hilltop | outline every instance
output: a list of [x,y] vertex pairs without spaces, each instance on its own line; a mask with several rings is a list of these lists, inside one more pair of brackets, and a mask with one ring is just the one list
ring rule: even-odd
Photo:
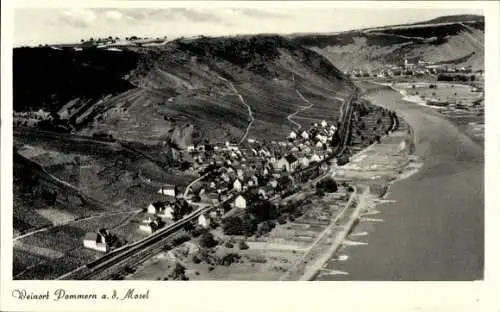
[[349,31],[333,34],[318,34],[294,35],[290,37],[295,43],[303,45],[321,54],[342,70],[347,71],[358,69],[370,70],[385,64],[402,64],[405,58],[412,60],[418,59],[427,62],[454,64],[461,67],[469,67],[473,70],[484,70],[484,17],[475,15],[455,15],[453,16],[445,16],[422,22],[412,24],[388,26]]
[[104,134],[127,140],[157,143],[170,142],[183,149],[194,141],[206,140],[223,142],[228,141],[238,142],[248,129],[247,138],[261,137],[264,130],[268,139],[281,138],[297,126],[286,118],[307,104],[298,94],[297,90],[316,104],[303,115],[307,124],[324,119],[337,119],[341,102],[354,88],[349,79],[323,56],[281,36],[280,35],[184,39],[175,40],[159,46],[123,46],[119,48],[75,47],[52,47],[20,48],[14,49],[14,110],[18,112],[43,110],[50,112],[55,119],[65,122],[67,128],[85,135]]

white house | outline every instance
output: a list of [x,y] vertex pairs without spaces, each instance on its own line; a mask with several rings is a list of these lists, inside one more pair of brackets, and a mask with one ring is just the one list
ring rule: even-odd
[[230,153],[230,157],[234,159],[237,158],[237,154],[233,151]]
[[190,145],[188,146],[187,147],[187,151],[189,152],[193,152],[195,149],[194,145]]
[[299,160],[300,166],[306,168],[304,167],[308,167],[310,162],[308,158],[306,157],[301,157]]
[[322,148],[323,147],[323,143],[320,141],[318,141],[315,146],[317,147],[315,148]]
[[310,159],[310,162],[317,162],[321,161],[320,155],[319,157],[317,154],[313,154]]
[[297,168],[298,164],[298,160],[294,155],[290,154],[288,155],[283,157],[279,159],[276,163],[276,167],[278,170],[282,170],[288,172],[292,172]]
[[259,188],[258,193],[259,196],[263,198],[267,198],[267,194],[265,190],[263,188]]
[[170,205],[166,205],[163,210],[156,214],[157,216],[163,219],[170,219],[170,220],[174,219],[174,207]]
[[175,186],[174,186],[168,185],[170,186],[165,186],[161,188],[158,192],[160,194],[168,196],[176,197],[178,194],[177,195],[177,190]]
[[211,183],[210,181],[209,187],[210,189],[214,189],[216,186],[215,182],[213,180]]
[[242,184],[239,179],[236,179],[233,184],[233,189],[239,192],[242,190]]
[[210,218],[207,217],[203,214],[201,214],[198,219],[198,224],[203,227],[206,228],[208,228],[209,227],[211,222]]
[[234,207],[242,209],[245,209],[246,207],[246,202],[245,198],[241,195],[238,195],[234,201]]
[[267,176],[269,173],[268,169],[266,168],[264,168],[262,174],[265,176]]
[[309,139],[309,135],[307,131],[306,133],[305,129],[301,134],[301,136],[304,140],[308,140]]
[[321,126],[324,128],[326,128],[328,124],[326,124],[328,123],[324,120],[321,121]]
[[147,212],[150,214],[157,214],[161,212],[165,209],[165,204],[159,201],[151,203],[148,207],[147,210]]
[[255,139],[248,139],[248,141],[247,139],[248,143],[253,144],[251,143],[255,143]]
[[141,221],[143,222],[139,225],[139,229],[142,231],[150,234],[154,232],[159,229],[159,223],[157,219],[153,220],[149,217],[148,219]]
[[90,232],[85,235],[83,242],[84,247],[87,248],[103,252],[107,252],[108,250],[108,246],[105,237],[100,233],[99,233]]
[[271,180],[270,182],[269,180],[269,184],[272,188],[276,188],[278,184],[277,180]]
[[244,174],[244,173],[242,169],[238,169],[237,168],[236,173],[238,177],[238,178],[242,179]]
[[327,139],[327,137],[319,134],[316,136],[316,140],[322,142],[322,143],[326,143]]
[[297,135],[294,131],[291,131],[288,137],[288,138],[292,139],[296,139]]

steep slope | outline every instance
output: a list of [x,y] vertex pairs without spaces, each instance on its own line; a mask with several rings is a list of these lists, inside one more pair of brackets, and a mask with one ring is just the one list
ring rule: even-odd
[[[202,38],[177,40],[160,47],[130,47],[121,52],[92,49],[77,51],[71,49],[57,50],[42,48],[15,50],[14,72],[18,72],[14,82],[16,108],[21,111],[43,109],[59,113],[62,119],[67,118],[79,134],[90,135],[103,132],[121,139],[154,143],[169,142],[183,148],[195,141],[207,140],[223,142],[227,140],[235,142],[246,138],[281,139],[296,126],[286,118],[306,104],[296,91],[300,90],[304,95],[314,97],[315,104],[309,113],[322,119],[327,117],[336,120],[342,100],[355,88],[347,77],[321,55],[280,36],[249,36],[243,37]],[[33,55],[36,60],[26,64],[25,59]],[[45,66],[35,65],[49,61]],[[317,120],[313,116],[307,123]]]
[[354,69],[373,69],[385,64],[401,64],[405,58],[440,63],[450,63],[465,67],[469,66],[474,70],[484,70],[484,17],[464,15],[465,16],[446,16],[425,22],[403,25],[380,27],[328,35],[301,35],[293,36],[292,40],[298,44],[304,45],[321,54],[342,70],[347,71]]

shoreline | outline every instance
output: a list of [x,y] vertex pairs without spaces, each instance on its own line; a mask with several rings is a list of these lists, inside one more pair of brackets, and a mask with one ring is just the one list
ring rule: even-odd
[[[384,203],[376,199],[384,199],[391,194],[390,191],[393,185],[410,177],[419,172],[423,164],[421,161],[417,162],[413,153],[416,139],[414,133],[414,129],[407,121],[403,119],[408,126],[408,133],[401,143],[405,143],[404,149],[401,152],[409,153],[406,156],[407,159],[403,165],[384,170],[382,171],[389,171],[398,172],[396,176],[383,183],[384,192],[377,196],[370,191],[369,180],[359,180],[352,183],[356,185],[356,189],[364,189],[362,194],[355,192],[357,203],[347,222],[342,226],[342,230],[334,235],[334,243],[329,246],[327,251],[317,256],[313,263],[305,268],[304,273],[299,280],[315,281],[323,267],[330,261],[335,258],[335,255],[342,246],[344,242],[355,229],[359,225],[359,221],[362,216],[362,211],[369,211]],[[351,157],[359,156],[377,144],[372,144]],[[361,170],[363,173],[367,170]],[[391,137],[389,135],[384,137]],[[376,105],[371,102],[372,105]]]

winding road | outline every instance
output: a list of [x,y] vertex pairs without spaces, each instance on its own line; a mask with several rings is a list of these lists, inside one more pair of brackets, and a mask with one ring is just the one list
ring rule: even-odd
[[307,109],[312,108],[314,104],[307,99],[297,90],[296,91],[296,92],[302,100],[303,100],[309,104],[309,105],[298,108],[295,112],[287,116],[287,120],[288,120],[295,125],[297,126],[296,131],[300,130],[302,127],[302,125],[291,119],[295,116],[295,115]]

